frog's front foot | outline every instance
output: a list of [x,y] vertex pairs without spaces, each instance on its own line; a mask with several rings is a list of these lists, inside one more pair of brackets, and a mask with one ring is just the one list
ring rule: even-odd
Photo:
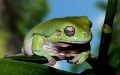
[[85,61],[89,56],[89,52],[83,52],[75,56],[72,60],[68,60],[69,63],[76,64],[82,64],[84,61],[85,63]]
[[56,64],[56,60],[53,58],[49,58],[48,60],[48,64],[51,66],[55,65]]

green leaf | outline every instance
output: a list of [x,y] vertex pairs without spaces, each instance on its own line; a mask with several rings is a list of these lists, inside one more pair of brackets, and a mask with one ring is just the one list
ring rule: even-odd
[[109,56],[109,64],[114,67],[116,68],[120,68],[120,47],[119,47],[113,51]]
[[8,59],[16,60],[28,62],[32,62],[41,64],[46,63],[48,62],[46,58],[42,56],[36,56],[32,55],[34,56],[15,56],[5,57]]
[[120,75],[120,70],[119,68],[116,72],[116,75]]
[[[67,62],[64,60],[60,61],[56,61],[58,62],[55,64],[59,64],[59,67],[53,66],[53,67],[57,69],[62,70],[73,73],[81,73],[88,69],[92,69],[92,66],[88,63],[86,62],[82,64],[71,64]],[[46,58],[41,56],[10,56],[12,57],[7,57],[7,59],[20,60],[18,61],[32,62],[42,64],[44,64],[48,62]],[[56,60],[60,60],[58,59],[56,58]],[[67,66],[64,66],[65,65]]]
[[51,74],[59,75],[72,75],[72,73],[67,72],[60,70],[55,69],[51,67],[47,67],[49,66],[39,64],[27,62],[19,61],[7,59],[0,59],[0,75],[53,75]]

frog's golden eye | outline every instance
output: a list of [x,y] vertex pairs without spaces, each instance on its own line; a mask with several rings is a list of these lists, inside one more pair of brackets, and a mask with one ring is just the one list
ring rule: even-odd
[[67,26],[64,30],[65,35],[69,36],[73,36],[75,34],[75,30],[74,27],[70,26]]

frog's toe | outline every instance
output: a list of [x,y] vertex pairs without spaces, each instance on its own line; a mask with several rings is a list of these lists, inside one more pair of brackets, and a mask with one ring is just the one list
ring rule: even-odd
[[75,58],[71,59],[73,60],[68,60],[69,63],[74,64],[81,64],[87,59],[84,57],[80,57],[79,59]]
[[56,64],[56,60],[54,58],[50,58],[49,60],[48,58],[48,63],[51,67],[52,66]]
[[81,64],[89,57],[83,54],[79,54],[72,59],[73,60],[68,60],[69,63],[76,64]]
[[75,64],[79,61],[78,60],[77,58],[73,58],[72,60],[67,60],[68,63]]
[[81,63],[85,62],[86,58],[85,57],[81,57],[76,64],[83,64]]
[[59,59],[65,59],[65,56],[61,55],[57,56]]
[[67,63],[76,64],[76,61],[70,60],[67,61],[69,62]]

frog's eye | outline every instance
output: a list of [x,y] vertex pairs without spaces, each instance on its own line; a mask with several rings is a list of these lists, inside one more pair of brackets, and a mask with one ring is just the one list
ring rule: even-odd
[[75,30],[74,27],[70,26],[67,26],[64,30],[65,35],[69,36],[73,36],[75,34]]

